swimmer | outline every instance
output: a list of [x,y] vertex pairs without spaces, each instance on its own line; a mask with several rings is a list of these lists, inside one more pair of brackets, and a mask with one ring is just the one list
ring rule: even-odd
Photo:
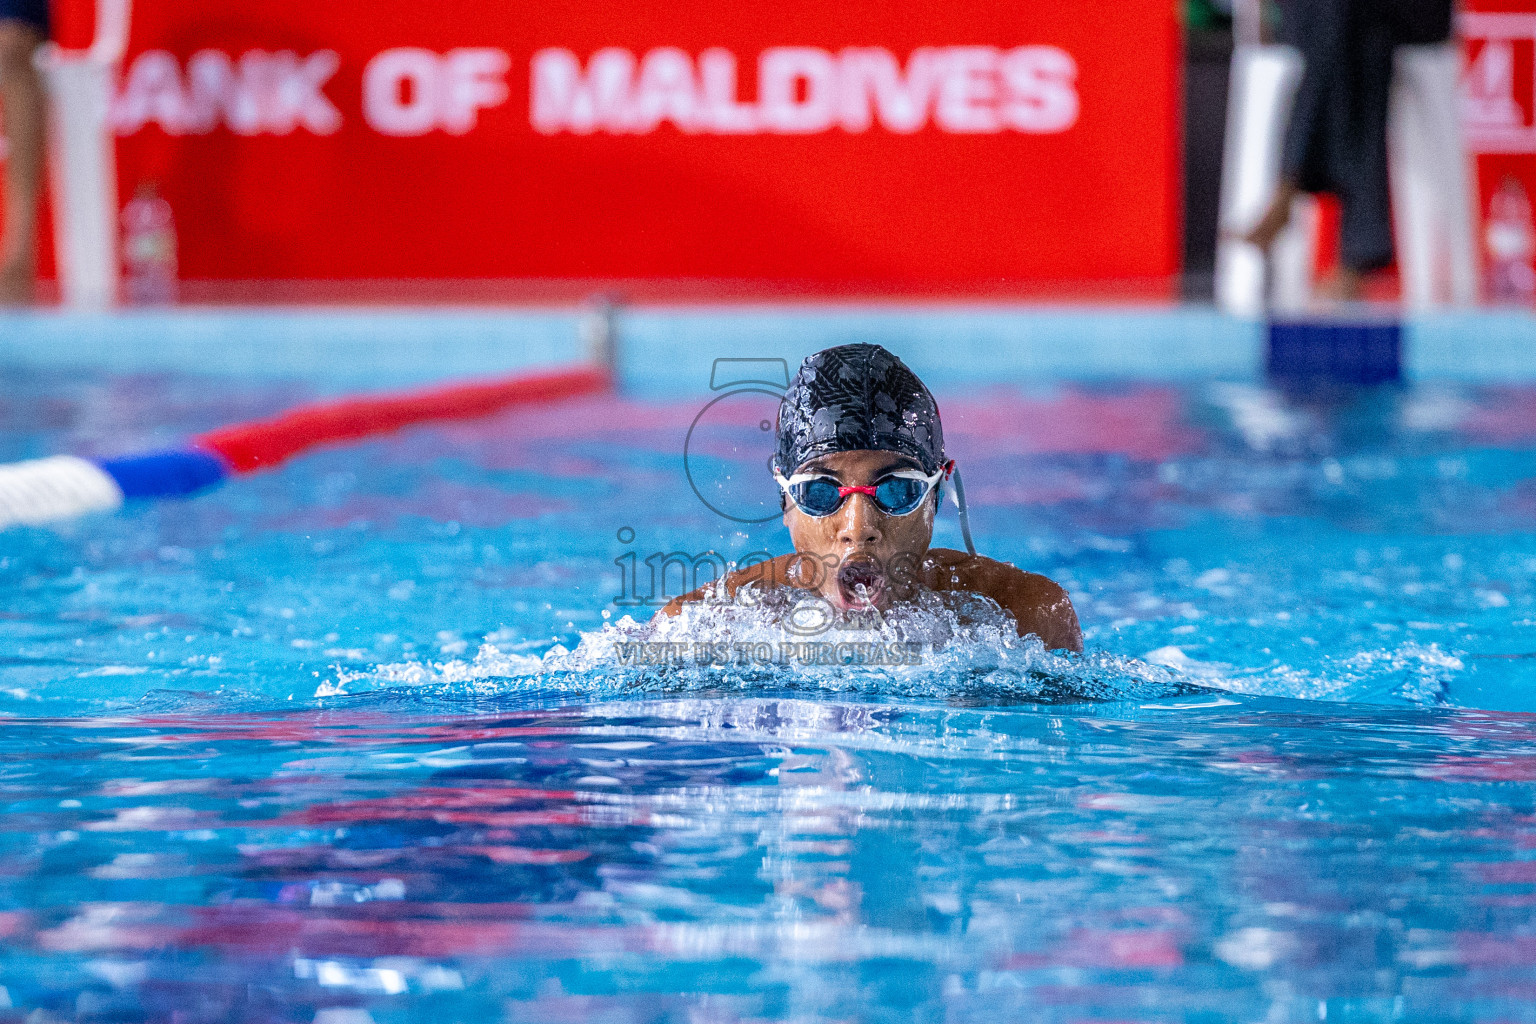
[[[913,599],[920,589],[972,593],[988,598],[1014,617],[1020,636],[1037,635],[1048,649],[1082,651],[1081,629],[1067,593],[1050,579],[977,554],[930,547],[935,516],[955,463],[945,457],[939,410],[928,388],[897,357],[878,345],[853,344],[831,348],[807,357],[788,388],[778,412],[774,474],[795,552],[728,573],[723,583],[727,598],[749,583],[760,589],[789,586],[812,590],[844,615]],[[670,601],[661,614],[677,615],[683,603],[712,600],[720,588],[711,584]],[[969,548],[962,490],[956,496]]]

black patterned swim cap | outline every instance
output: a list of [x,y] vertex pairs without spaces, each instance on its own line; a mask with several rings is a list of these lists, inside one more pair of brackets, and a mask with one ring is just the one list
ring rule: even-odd
[[830,453],[857,450],[889,451],[915,459],[926,473],[934,473],[946,462],[938,405],[925,385],[901,360],[878,344],[851,344],[825,349],[806,358],[785,393],[778,416],[775,464],[780,473],[788,477],[808,461]]

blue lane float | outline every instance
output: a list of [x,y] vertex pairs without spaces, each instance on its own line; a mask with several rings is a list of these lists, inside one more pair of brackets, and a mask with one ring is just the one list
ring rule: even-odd
[[144,455],[106,460],[99,463],[100,468],[113,478],[125,499],[141,499],[188,496],[217,485],[230,475],[230,470],[219,456],[196,448],[149,453]]

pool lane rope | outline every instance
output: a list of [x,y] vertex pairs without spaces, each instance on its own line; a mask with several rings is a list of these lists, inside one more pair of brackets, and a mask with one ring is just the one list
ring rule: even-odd
[[610,390],[612,377],[607,368],[587,366],[502,380],[449,386],[430,390],[347,399],[299,407],[270,419],[228,426],[193,437],[184,447],[104,460],[57,456],[0,466],[0,530],[19,525],[43,525],[121,508],[127,500],[184,497],[212,488],[229,477],[275,468],[311,449],[385,435],[416,424],[482,418],[508,408],[594,394]]

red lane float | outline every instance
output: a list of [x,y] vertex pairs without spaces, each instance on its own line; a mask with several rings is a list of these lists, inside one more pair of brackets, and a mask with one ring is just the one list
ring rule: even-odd
[[389,433],[417,423],[480,418],[512,405],[539,403],[601,392],[609,388],[612,380],[606,370],[590,366],[492,382],[451,386],[425,392],[352,399],[301,407],[265,421],[229,426],[193,438],[194,446],[216,454],[236,473],[246,473],[275,466],[300,453],[321,446]]

